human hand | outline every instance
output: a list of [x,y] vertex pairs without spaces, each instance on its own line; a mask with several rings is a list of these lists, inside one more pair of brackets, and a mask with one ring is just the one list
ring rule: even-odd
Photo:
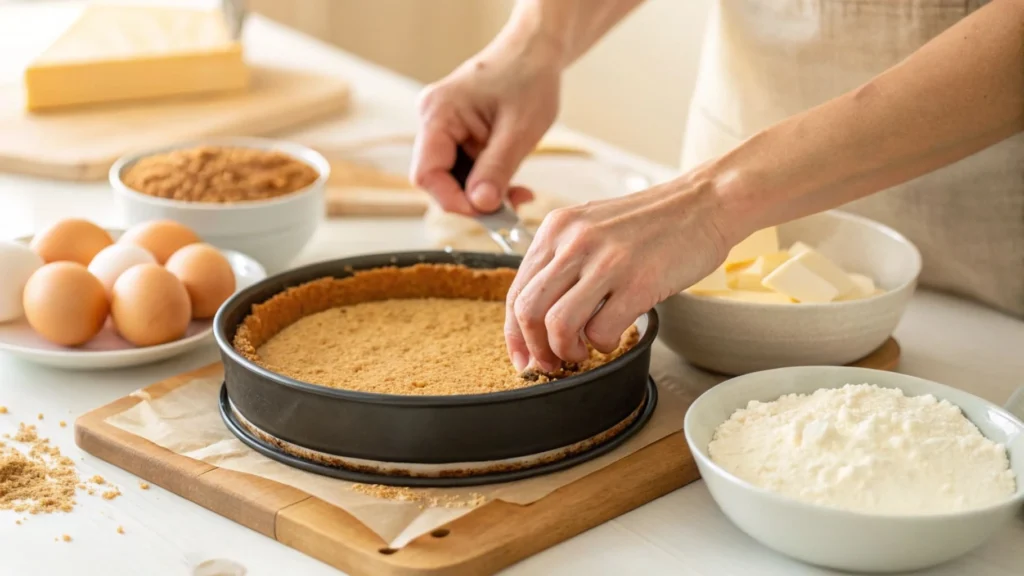
[[[411,178],[418,186],[428,191],[444,210],[469,216],[493,212],[506,196],[513,206],[533,199],[532,192],[522,187],[510,187],[510,180],[524,158],[530,153],[557,116],[560,68],[539,43],[502,38],[486,48],[442,80],[427,87],[419,97],[420,127],[415,144]],[[477,159],[463,190],[449,172],[454,164],[459,145]]]
[[656,304],[705,277],[724,261],[733,240],[722,233],[718,195],[713,184],[693,175],[624,197],[597,201],[552,212],[545,218],[517,273],[506,299],[505,337],[511,361],[518,370],[536,366],[547,372],[555,372],[562,362],[579,362],[588,358],[587,341],[600,352],[611,353],[618,345],[622,333],[640,316]]

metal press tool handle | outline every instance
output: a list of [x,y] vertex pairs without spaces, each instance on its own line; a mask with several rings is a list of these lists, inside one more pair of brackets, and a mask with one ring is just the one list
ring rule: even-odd
[[232,39],[239,40],[247,12],[245,0],[221,0],[221,8],[224,13],[226,23]]
[[[521,222],[518,216],[507,201],[504,199],[498,210],[490,214],[479,214],[474,217],[487,231],[490,236],[502,249],[506,254],[523,255],[533,239],[532,235]],[[474,164],[474,160],[461,146],[457,146],[456,160],[450,172],[453,177],[462,189],[466,189],[466,182]]]

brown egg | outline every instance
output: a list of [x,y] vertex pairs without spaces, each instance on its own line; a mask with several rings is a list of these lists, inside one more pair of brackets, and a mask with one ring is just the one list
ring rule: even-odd
[[166,262],[166,269],[175,275],[184,285],[190,296],[192,307],[192,316],[196,319],[204,319],[213,317],[221,304],[234,293],[236,285],[234,272],[229,262],[219,250],[207,244],[192,244],[182,248],[173,254]]
[[94,256],[104,248],[114,243],[110,234],[100,227],[86,220],[80,219],[67,219],[56,222],[35,236],[30,245],[31,249],[37,253],[45,262],[67,261],[76,262],[84,266],[88,266]]
[[47,264],[37,270],[29,279],[23,291],[23,303],[26,318],[31,327],[44,338],[54,343],[66,346],[76,346],[91,340],[102,328],[108,315],[109,309],[105,290],[101,282],[81,264],[63,261]]
[[200,238],[189,227],[172,220],[157,220],[141,223],[130,228],[119,238],[118,242],[132,243],[142,247],[153,254],[159,264],[163,265],[174,252],[187,245],[200,242]]
[[114,284],[111,295],[111,314],[116,328],[123,338],[137,346],[152,346],[176,340],[184,336],[191,319],[191,306],[188,294],[183,284],[171,273],[157,264],[148,263],[133,266],[119,276]]

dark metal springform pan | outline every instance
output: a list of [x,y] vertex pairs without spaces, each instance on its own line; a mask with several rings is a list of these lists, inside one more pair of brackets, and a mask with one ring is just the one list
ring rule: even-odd
[[335,389],[305,383],[264,369],[239,354],[232,345],[235,332],[254,304],[261,303],[287,288],[326,276],[347,277],[354,271],[390,266],[405,267],[423,263],[457,264],[480,269],[519,266],[520,256],[435,251],[375,254],[321,262],[278,274],[234,295],[220,309],[214,321],[214,333],[224,363],[226,394],[234,410],[253,426],[276,439],[317,452],[378,462],[433,464],[498,461],[543,453],[586,441],[616,427],[640,411],[647,394],[651,347],[658,330],[658,316],[653,309],[637,320],[640,341],[624,355],[589,372],[522,389],[484,394],[443,396],[411,396],[383,395]]

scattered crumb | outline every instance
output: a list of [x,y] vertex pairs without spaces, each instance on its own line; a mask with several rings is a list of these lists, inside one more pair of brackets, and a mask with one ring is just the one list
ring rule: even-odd
[[111,488],[113,489],[103,492],[102,497],[107,500],[112,500],[117,497],[121,495],[121,492],[116,488]]
[[8,412],[8,408],[5,406],[0,406],[0,414],[7,414]]
[[0,510],[12,510],[19,513],[26,512],[34,514],[72,511],[75,505],[75,489],[80,480],[73,462],[61,454],[58,447],[50,445],[48,439],[38,437],[35,426],[20,423],[18,431],[12,439],[28,447],[28,452],[9,446],[0,447]]
[[148,483],[144,481],[140,481],[139,484],[139,488],[143,490],[147,490],[151,487]]
[[37,417],[38,420],[43,420],[44,418],[44,417],[43,413],[39,413]]
[[102,485],[106,482],[104,478],[102,476],[98,475],[93,475],[95,476],[91,477],[89,481],[93,483],[98,485]]
[[80,483],[77,486],[77,488],[81,490],[86,490],[87,488],[86,484]]
[[21,520],[16,520],[16,525],[21,525]]
[[364,484],[356,483],[351,486],[351,490],[367,495],[382,499],[398,501],[404,501],[416,503],[420,509],[427,507],[460,508],[469,507],[476,507],[486,502],[486,498],[481,494],[475,492],[470,494],[468,500],[457,496],[444,495],[436,496],[427,491],[401,487],[371,484]]
[[88,495],[95,495],[95,490],[90,488],[87,492]]
[[71,542],[72,540],[72,538],[67,534],[63,534],[62,537],[63,541],[66,542]]
[[63,428],[67,426],[66,422],[62,420],[59,422],[59,426]]
[[125,532],[122,526],[118,526],[117,529],[117,533],[122,535],[126,533]]

